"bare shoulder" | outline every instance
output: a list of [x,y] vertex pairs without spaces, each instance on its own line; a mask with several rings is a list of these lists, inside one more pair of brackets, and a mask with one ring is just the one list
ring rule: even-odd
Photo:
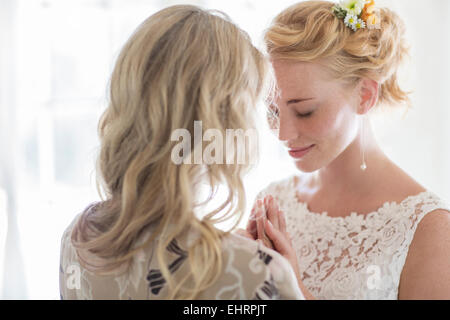
[[399,295],[399,299],[450,299],[450,212],[442,209],[429,212],[419,223],[410,246],[400,280]]
[[[410,252],[415,250],[424,249],[436,249],[447,246],[447,249],[450,250],[450,212],[443,209],[437,209],[425,215],[423,219],[419,223],[415,232],[413,240],[410,246]],[[430,250],[426,252],[422,254],[430,254]]]

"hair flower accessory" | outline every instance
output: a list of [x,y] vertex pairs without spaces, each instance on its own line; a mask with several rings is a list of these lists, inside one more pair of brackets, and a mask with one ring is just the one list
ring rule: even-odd
[[380,29],[380,22],[379,13],[376,9],[374,0],[341,0],[339,3],[332,7],[332,11],[337,18],[344,20],[345,25],[355,31],[362,29]]

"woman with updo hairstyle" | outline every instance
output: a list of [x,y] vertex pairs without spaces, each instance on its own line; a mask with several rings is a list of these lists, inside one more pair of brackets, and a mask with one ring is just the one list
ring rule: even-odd
[[423,187],[387,157],[376,142],[370,123],[370,113],[380,107],[391,108],[410,104],[407,92],[402,89],[398,81],[398,68],[408,54],[408,46],[405,41],[405,26],[400,16],[387,8],[378,8],[373,1],[349,0],[336,3],[325,1],[303,1],[284,10],[277,16],[265,34],[265,43],[275,71],[278,89],[269,114],[269,122],[302,174],[272,183],[260,193],[247,226],[247,236],[261,240],[267,247],[274,248],[289,260],[294,268],[301,288],[307,299],[450,299],[450,207],[431,191]]
[[[258,101],[269,93],[272,87],[270,62],[252,44],[248,36],[220,12],[203,10],[195,6],[181,5],[166,8],[152,15],[141,24],[124,46],[118,58],[110,80],[109,104],[99,122],[100,150],[98,158],[98,181],[103,192],[103,200],[90,205],[74,219],[64,232],[61,245],[60,290],[63,299],[303,299],[292,267],[284,257],[258,243],[231,232],[240,221],[244,212],[245,196],[242,178],[250,165],[227,161],[205,162],[185,161],[194,154],[207,151],[208,144],[197,139],[196,124],[200,121],[204,132],[211,129],[225,137],[227,130],[245,130],[254,128],[253,119]],[[189,136],[184,145],[181,162],[177,160],[181,153],[173,152],[180,143],[172,134],[181,131]],[[214,202],[219,184],[228,189],[228,197],[222,202]],[[233,219],[235,224],[227,231],[219,230],[215,224]],[[206,198],[201,187],[210,191]]]

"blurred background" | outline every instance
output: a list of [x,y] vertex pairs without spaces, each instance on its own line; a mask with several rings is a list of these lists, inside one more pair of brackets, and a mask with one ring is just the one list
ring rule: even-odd
[[[95,186],[94,161],[99,147],[96,128],[99,116],[106,106],[106,96],[108,80],[119,50],[134,29],[147,17],[161,8],[175,4],[187,3],[224,11],[242,28],[248,32],[257,46],[261,45],[262,33],[276,13],[298,1],[274,0],[201,0],[181,1],[159,0],[0,0],[0,299],[59,299],[58,275],[60,239],[65,228],[89,203],[99,199]],[[378,0],[378,4],[393,8],[405,20],[411,45],[411,59],[402,72],[403,84],[413,91],[413,108],[406,112],[393,112],[375,117],[373,121],[379,142],[390,157],[416,180],[446,200],[450,202],[450,36],[448,22],[450,11],[450,1],[446,0]],[[294,167],[269,131],[262,131],[260,141],[261,161],[246,180],[249,209],[258,191],[272,181],[281,179],[294,172]]]

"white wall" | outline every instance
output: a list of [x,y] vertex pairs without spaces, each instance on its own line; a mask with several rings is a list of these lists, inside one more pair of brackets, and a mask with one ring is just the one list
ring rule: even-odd
[[391,6],[404,20],[407,27],[407,33],[411,46],[411,59],[403,70],[403,83],[413,91],[412,98],[412,108],[403,118],[403,113],[386,115],[374,122],[379,141],[389,156],[419,182],[445,199],[450,202],[450,54],[450,28],[448,24],[448,17],[450,13],[450,1],[446,0],[417,1],[413,0],[382,1]]

